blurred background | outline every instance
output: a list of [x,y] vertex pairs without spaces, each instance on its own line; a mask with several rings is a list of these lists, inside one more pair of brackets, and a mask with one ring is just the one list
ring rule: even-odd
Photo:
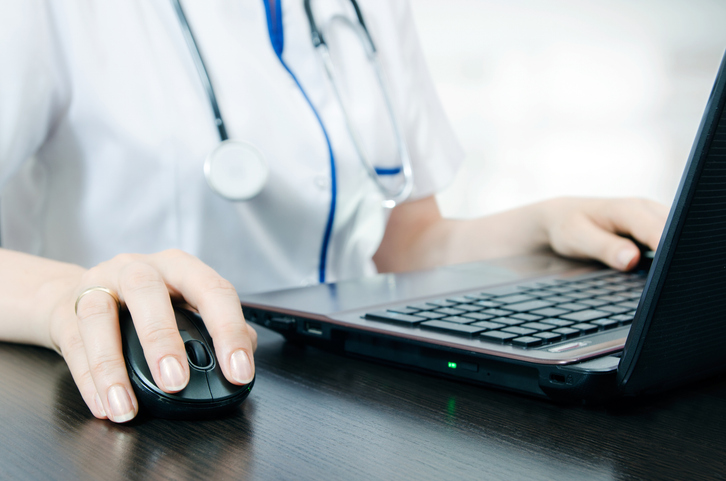
[[672,200],[689,153],[726,44],[726,0],[411,0],[425,54],[446,110],[468,156],[455,182],[438,197],[444,215],[465,219],[560,195],[615,196],[643,196],[669,204]]

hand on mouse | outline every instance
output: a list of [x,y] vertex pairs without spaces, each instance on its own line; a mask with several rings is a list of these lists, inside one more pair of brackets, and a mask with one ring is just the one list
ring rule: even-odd
[[[0,278],[3,295],[0,305],[7,308],[9,322],[0,323],[0,339],[41,345],[52,348],[63,355],[84,400],[96,418],[107,418],[115,422],[127,422],[138,414],[138,404],[130,384],[122,352],[116,299],[102,290],[89,288],[100,286],[117,295],[120,303],[130,311],[155,382],[165,392],[177,392],[185,387],[189,379],[189,370],[185,349],[178,330],[172,307],[172,301],[184,302],[198,310],[214,340],[219,362],[226,379],[235,384],[248,384],[254,377],[253,353],[257,340],[256,332],[244,321],[238,296],[233,286],[197,258],[175,249],[149,255],[122,254],[87,270],[77,266],[1,249],[0,257],[13,274]],[[13,323],[11,319],[22,319],[24,323]],[[77,315],[73,310],[77,300]]]

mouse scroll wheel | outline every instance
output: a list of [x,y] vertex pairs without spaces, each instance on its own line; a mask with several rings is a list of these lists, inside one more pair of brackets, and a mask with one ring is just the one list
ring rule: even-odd
[[213,363],[212,358],[206,346],[201,342],[197,340],[190,340],[185,342],[185,348],[189,362],[191,366],[200,370],[205,370],[211,368]]

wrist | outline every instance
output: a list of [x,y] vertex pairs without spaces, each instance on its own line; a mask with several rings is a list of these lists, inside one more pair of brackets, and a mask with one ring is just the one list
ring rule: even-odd
[[53,314],[72,293],[76,284],[85,271],[82,267],[5,249],[0,249],[0,263],[3,267],[0,273],[0,340],[37,345],[58,350],[51,336],[51,321]]
[[559,228],[562,221],[562,213],[568,210],[567,198],[559,197],[541,201],[531,205],[534,212],[533,219],[534,221],[532,225],[534,230],[533,236],[537,241],[541,249],[551,249],[553,244],[553,233]]

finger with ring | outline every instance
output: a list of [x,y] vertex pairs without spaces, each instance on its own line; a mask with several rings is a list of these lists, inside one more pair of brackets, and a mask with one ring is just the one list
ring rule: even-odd
[[120,301],[118,295],[114,292],[107,288],[102,286],[94,286],[86,289],[80,293],[76,300],[74,309],[77,316],[78,314],[78,306],[81,299],[88,294],[95,291],[100,291],[105,293],[111,296],[115,301],[118,309],[120,307]]

